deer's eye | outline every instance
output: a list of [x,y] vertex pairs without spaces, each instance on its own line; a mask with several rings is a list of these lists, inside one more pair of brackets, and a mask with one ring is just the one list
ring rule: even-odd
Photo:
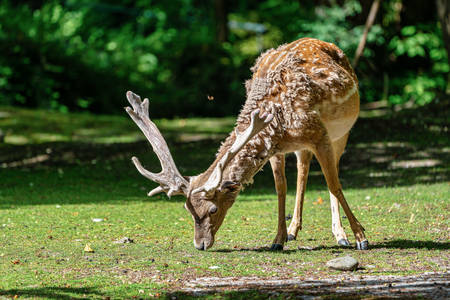
[[217,206],[213,204],[209,209],[209,213],[212,214],[216,213],[217,211]]

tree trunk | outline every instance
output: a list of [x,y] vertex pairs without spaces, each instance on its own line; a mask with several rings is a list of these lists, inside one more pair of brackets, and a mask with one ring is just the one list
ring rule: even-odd
[[367,19],[364,31],[354,57],[352,65],[354,69],[355,68],[359,60],[359,59],[363,52],[367,38],[368,33],[373,24],[380,4],[381,0],[374,0],[373,4],[372,5]]
[[228,14],[226,0],[215,0],[215,4],[216,32],[216,40],[220,43],[226,42],[228,38]]
[[443,38],[444,43],[447,51],[449,65],[450,63],[450,1],[448,0],[436,0],[437,12],[440,20]]

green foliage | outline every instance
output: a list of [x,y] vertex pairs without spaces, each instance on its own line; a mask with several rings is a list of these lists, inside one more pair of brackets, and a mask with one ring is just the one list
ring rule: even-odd
[[[214,39],[203,22],[205,11],[196,11],[189,1],[178,1],[183,9],[175,9],[163,4],[153,5],[149,11],[145,3],[135,3],[139,7],[131,8],[102,4],[92,4],[88,1],[66,1],[64,5],[56,1],[49,1],[37,9],[33,9],[27,5],[13,5],[7,1],[1,3],[0,17],[3,21],[0,34],[0,85],[2,89],[0,103],[49,108],[61,111],[87,109],[97,112],[117,112],[124,104],[124,92],[130,88],[144,95],[152,96],[154,116],[185,114],[196,109],[199,114],[213,113],[216,107],[205,99],[207,94],[220,94],[224,110],[230,107],[225,98],[242,98],[243,91],[238,86],[230,90],[228,84],[236,74],[235,66],[230,63],[230,53],[215,44]],[[217,83],[211,85],[212,78]]]
[[[133,90],[151,99],[153,116],[230,115],[237,113],[245,98],[243,83],[250,75],[249,68],[262,50],[306,36],[314,37],[335,43],[352,58],[362,33],[367,9],[363,4],[368,2],[352,0],[334,1],[290,1],[275,0],[227,2],[228,19],[239,23],[252,22],[264,25],[265,31],[259,34],[242,28],[231,28],[226,42],[218,43],[215,36],[216,21],[213,3],[191,0],[155,1],[121,0],[92,2],[87,0],[47,1],[20,1],[0,0],[0,104],[40,107],[63,112],[81,110],[106,113],[119,112],[124,103],[125,90]],[[400,0],[385,0],[382,6],[379,19],[369,33],[364,55],[357,69],[361,85],[361,97],[363,101],[375,101],[386,97],[392,104],[414,101],[420,105],[437,99],[439,91],[445,90],[449,68],[435,13],[423,12],[419,21],[410,21],[401,9],[414,6]],[[207,101],[208,94],[214,96],[215,101]]]
[[[430,25],[414,26],[412,25],[403,27],[399,36],[394,36],[390,41],[388,46],[395,60],[407,58],[411,64],[414,60],[422,62],[419,69],[415,68],[412,70],[411,65],[406,67],[402,72],[397,72],[396,77],[393,81],[393,90],[389,98],[389,103],[396,104],[405,102],[411,100],[419,104],[426,104],[432,102],[437,96],[437,92],[445,90],[447,82],[446,77],[449,71],[449,66],[447,62],[447,54],[439,34],[437,26]],[[425,61],[429,63],[426,65],[422,64]]]

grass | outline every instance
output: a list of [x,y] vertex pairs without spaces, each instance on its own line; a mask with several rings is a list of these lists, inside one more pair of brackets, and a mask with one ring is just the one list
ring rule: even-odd
[[[446,109],[404,111],[391,116],[361,119],[354,129],[341,165],[341,178],[349,204],[365,228],[371,248],[368,252],[338,248],[331,233],[331,218],[326,187],[318,165],[313,163],[307,189],[303,229],[299,234],[298,240],[287,244],[282,252],[267,251],[276,232],[277,206],[270,167],[266,166],[255,178],[255,183],[244,191],[228,214],[216,237],[216,244],[209,251],[201,252],[192,247],[193,227],[191,216],[183,209],[184,198],[159,196],[147,198],[145,193],[155,185],[139,175],[130,162],[131,155],[136,155],[152,169],[158,169],[158,163],[132,122],[125,117],[78,114],[62,114],[7,108],[1,108],[0,127],[7,133],[6,144],[0,145],[0,272],[0,297],[64,299],[82,299],[147,298],[151,296],[164,296],[181,288],[186,281],[205,276],[251,276],[284,278],[301,277],[322,278],[343,273],[329,270],[324,264],[331,258],[348,254],[358,259],[362,267],[354,273],[377,275],[389,274],[396,275],[447,271],[450,265],[448,232],[450,215],[449,154],[448,128],[444,116]],[[234,118],[218,119],[159,120],[158,124],[168,139],[173,155],[182,173],[189,175],[201,172],[212,160],[222,137],[232,128]],[[288,195],[288,212],[292,212],[295,193],[295,159],[291,156],[287,157]],[[241,298],[265,296],[252,291],[243,293],[222,293],[210,297]],[[112,243],[124,236],[133,239],[135,243],[125,244]],[[350,240],[354,241],[348,223],[344,218],[343,223]],[[88,243],[95,253],[83,252]],[[320,205],[318,197],[325,199]]]

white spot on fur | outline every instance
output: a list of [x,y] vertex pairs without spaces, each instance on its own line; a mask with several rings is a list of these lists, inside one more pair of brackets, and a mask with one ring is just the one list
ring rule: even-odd
[[333,93],[331,96],[331,101],[338,104],[342,104],[350,99],[350,97],[354,95],[357,90],[356,85],[354,84],[348,93],[342,97],[335,97],[335,96]]

